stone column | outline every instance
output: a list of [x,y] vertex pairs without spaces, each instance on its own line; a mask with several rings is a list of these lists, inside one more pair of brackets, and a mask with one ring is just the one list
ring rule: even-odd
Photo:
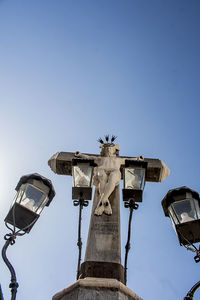
[[100,216],[93,215],[97,205],[99,198],[98,190],[95,191],[95,193],[92,210],[86,250],[84,263],[81,266],[81,271],[80,278],[90,277],[107,278],[112,278],[120,280],[122,282],[124,282],[124,273],[123,268],[121,264],[121,248],[120,225],[120,203],[119,186],[117,186],[109,198],[112,209],[112,215],[109,216],[104,214]]

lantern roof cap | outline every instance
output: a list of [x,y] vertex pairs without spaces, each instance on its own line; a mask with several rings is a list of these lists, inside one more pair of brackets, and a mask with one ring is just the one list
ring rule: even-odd
[[199,199],[199,195],[197,191],[196,193],[196,191],[191,189],[186,186],[181,186],[181,187],[173,189],[170,189],[166,195],[164,199],[168,197],[174,196],[182,193],[183,192],[190,192],[192,195],[193,196],[198,199]]
[[43,176],[37,173],[31,173],[33,174],[28,174],[21,177],[15,189],[17,191],[19,190],[22,184],[31,183],[32,183],[32,180],[36,179],[34,180],[42,181],[44,185],[45,185],[49,188],[49,192],[48,196],[49,200],[46,205],[47,206],[49,206],[50,202],[51,202],[55,195],[56,194],[52,183],[51,180],[50,180]]
[[91,159],[78,157],[77,158],[73,158],[72,161],[72,166],[75,166],[79,163],[87,163],[91,166],[96,167],[97,165],[94,161],[94,159]]
[[161,203],[162,203],[163,209],[165,213],[165,216],[169,216],[168,211],[168,207],[173,203],[177,201],[180,201],[184,199],[180,198],[174,199],[174,197],[179,196],[183,194],[190,193],[193,198],[198,200],[198,201],[200,200],[198,192],[195,191],[191,189],[186,186],[183,186],[181,187],[169,190],[165,197],[163,199]]
[[125,162],[125,167],[128,167],[126,168],[133,166],[137,167],[141,167],[147,169],[148,162],[144,161],[145,160],[138,159],[132,160],[126,159]]

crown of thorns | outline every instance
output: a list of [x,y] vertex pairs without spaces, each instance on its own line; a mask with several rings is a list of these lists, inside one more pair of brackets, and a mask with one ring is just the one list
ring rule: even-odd
[[113,135],[112,134],[111,139],[109,135],[105,135],[105,141],[106,141],[105,143],[101,137],[98,139],[98,142],[101,144],[105,144],[109,143],[109,139],[110,139],[110,143],[113,144],[113,143],[116,139],[118,137]]

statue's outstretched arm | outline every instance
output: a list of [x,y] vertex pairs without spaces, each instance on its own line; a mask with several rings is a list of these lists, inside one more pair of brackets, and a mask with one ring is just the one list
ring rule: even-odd
[[75,157],[79,158],[92,159],[96,161],[97,159],[97,157],[90,155],[84,154],[78,151],[75,152]]

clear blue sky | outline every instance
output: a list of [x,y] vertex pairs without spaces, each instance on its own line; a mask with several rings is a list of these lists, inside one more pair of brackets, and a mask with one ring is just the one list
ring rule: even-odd
[[[55,175],[47,165],[48,159],[58,151],[79,151],[91,153],[99,153],[97,138],[108,133],[117,135],[121,149],[120,154],[130,156],[142,155],[146,157],[160,158],[170,167],[171,175],[162,183],[146,183],[143,201],[138,211],[134,213],[132,243],[128,264],[128,286],[145,300],[175,300],[182,299],[192,285],[200,279],[200,266],[193,261],[193,255],[180,246],[168,218],[164,217],[160,202],[170,188],[186,185],[200,192],[199,179],[199,148],[200,40],[200,2],[196,0],[142,0],[83,0],[33,0],[0,0],[0,165],[0,235],[1,247],[4,243],[3,236],[7,232],[3,222],[15,194],[14,188],[21,176],[28,173],[37,172],[51,179],[54,184],[57,193],[50,207],[46,208],[30,233],[18,239],[15,245],[9,248],[7,253],[15,268],[20,286],[17,300],[48,300],[56,293],[75,281],[78,252],[76,244],[77,236],[78,209],[73,207],[71,197],[71,177]],[[0,278],[5,299],[9,299],[10,291],[8,287],[10,279],[9,272],[1,259],[0,264],[1,273]],[[122,206],[121,214],[122,236],[122,262],[123,264],[128,217],[128,211]],[[83,227],[83,239],[85,247],[91,207],[91,202],[90,207],[84,210]]]

